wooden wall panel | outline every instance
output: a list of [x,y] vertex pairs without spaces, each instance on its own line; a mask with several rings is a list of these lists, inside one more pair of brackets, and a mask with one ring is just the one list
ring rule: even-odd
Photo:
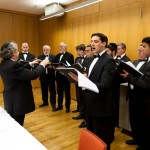
[[100,11],[104,11],[109,10],[114,8],[118,8],[126,5],[130,5],[134,3],[140,2],[143,0],[102,0],[104,1],[100,2]]
[[13,30],[13,34],[12,36],[14,41],[15,41],[19,44],[19,48],[21,51],[21,43],[23,42],[27,42],[29,45],[29,49],[30,47],[29,51],[37,56],[39,53],[39,38],[38,25],[38,21],[36,17],[14,14],[13,15],[13,24],[12,28],[13,26],[12,32]]
[[58,45],[60,41],[65,41],[68,45],[68,50],[74,54],[76,57],[75,46],[81,43],[85,43],[86,45],[90,43],[90,35],[94,32],[102,32],[108,36],[109,38],[109,42],[123,42],[127,44],[127,53],[132,60],[137,58],[136,51],[134,55],[133,51],[137,49],[139,44],[140,44],[141,32],[141,20],[140,15],[141,5],[141,1],[139,0],[129,0],[125,1],[121,0],[120,1],[116,0],[105,0],[105,1],[83,8],[85,9],[81,9],[74,11],[73,11],[61,17],[51,19],[48,21],[44,21],[40,24],[51,24],[51,30],[46,33],[52,36],[51,47],[53,47],[53,52],[54,54],[58,53]]
[[114,42],[119,43],[117,42],[122,42],[126,43],[127,47],[127,53],[129,57],[133,60],[137,58],[137,53],[136,51],[140,43],[141,34],[141,30],[140,26],[141,20],[140,16],[141,2],[137,3],[136,3],[129,5],[128,5],[114,9],[110,11],[105,12],[107,11],[102,12],[102,30],[109,38],[109,42]]
[[71,42],[74,47],[78,44],[83,43],[88,44],[90,41],[90,35],[94,32],[101,32],[105,34],[109,37],[109,42],[114,42],[118,43],[119,42],[123,42],[127,44],[127,53],[131,59],[135,59],[137,58],[137,54],[135,50],[137,50],[137,48],[140,43],[140,33],[141,35],[140,28],[140,24],[141,20],[140,16],[141,2],[140,2],[138,3],[137,3],[110,10],[104,11],[101,13],[94,14],[78,18],[76,18],[72,21],[73,23],[72,35],[74,37]]
[[7,41],[13,40],[12,39],[12,15],[10,13],[0,12],[1,23],[0,24],[0,45]]
[[148,0],[143,0],[142,7],[142,15],[141,13],[142,17],[141,20],[142,18],[141,24],[142,34],[142,38],[148,36],[150,36],[150,29],[149,25],[150,11],[149,7],[150,5],[150,1]]

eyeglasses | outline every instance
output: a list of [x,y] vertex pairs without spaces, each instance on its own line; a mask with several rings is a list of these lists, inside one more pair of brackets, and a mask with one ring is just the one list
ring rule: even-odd
[[139,52],[143,52],[143,50],[139,50],[141,49],[137,50]]

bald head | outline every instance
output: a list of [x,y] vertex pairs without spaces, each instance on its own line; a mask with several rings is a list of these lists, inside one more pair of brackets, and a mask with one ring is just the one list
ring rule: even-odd
[[43,52],[45,55],[49,54],[51,49],[49,45],[44,45],[43,48]]
[[66,51],[67,49],[67,44],[63,42],[62,41],[59,45],[59,52],[62,53]]
[[22,44],[21,50],[22,48],[22,52],[28,52],[29,48],[29,47],[28,43],[24,42]]

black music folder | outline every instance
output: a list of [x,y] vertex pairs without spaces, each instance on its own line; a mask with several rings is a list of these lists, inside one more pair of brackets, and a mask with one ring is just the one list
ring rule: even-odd
[[49,64],[55,67],[61,66],[64,67],[66,66],[66,64],[62,62],[58,62],[60,63],[51,63]]
[[59,68],[57,68],[55,69],[59,71],[64,75],[65,75],[67,79],[68,79],[70,83],[78,83],[76,81],[71,78],[68,74],[70,72],[74,73],[74,74],[78,75],[78,72],[77,71],[81,72],[79,73],[84,73],[85,72],[83,67],[78,63],[76,63],[70,66],[67,66]]
[[[123,70],[127,71],[128,73],[132,75],[138,77],[138,78],[141,77],[144,74],[137,70],[136,69],[132,63],[127,63],[127,62],[121,61],[121,63],[118,66],[117,69],[120,73],[123,73]],[[132,64],[132,65],[131,64]],[[133,65],[133,66],[132,66]]]
[[80,64],[78,63],[76,63],[70,66],[66,66],[69,68],[74,68],[78,70],[79,72],[84,73],[85,71],[84,67]]
[[76,70],[74,69],[76,68],[69,68],[63,67],[65,68],[56,68],[56,70],[57,70],[63,74],[64,76],[65,74],[65,76],[69,81],[71,83],[77,83],[77,81],[76,81],[69,76],[68,73],[72,72],[73,73],[77,75],[78,75]]
[[76,81],[69,76],[68,73],[72,72],[73,73],[77,75],[78,77],[78,86],[89,90],[94,92],[99,93],[98,87],[95,85],[97,84],[95,84],[86,77],[79,71],[77,69],[73,68],[63,67],[65,68],[57,68],[55,69],[59,71],[63,74],[64,74],[69,81],[69,82],[73,83],[77,83],[77,81]]

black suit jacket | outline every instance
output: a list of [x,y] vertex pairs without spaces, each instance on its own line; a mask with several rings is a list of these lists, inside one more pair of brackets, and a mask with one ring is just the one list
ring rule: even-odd
[[81,57],[76,57],[75,62],[76,63],[81,63]]
[[75,63],[80,63],[82,67],[83,67],[85,71],[88,63],[88,58],[86,57],[84,57],[84,59],[82,63],[83,64],[81,64],[82,58],[81,57],[77,57],[75,60]]
[[23,59],[22,60],[26,61],[28,61],[28,62],[33,60],[35,57],[34,55],[28,52],[27,55],[27,56],[26,60],[25,60],[24,59],[24,58],[23,54],[24,55],[21,51],[21,53],[19,53],[19,59]]
[[[73,63],[74,65],[74,58],[72,54],[66,51],[62,58],[60,62],[64,62],[62,63],[66,64],[66,61],[72,65]],[[57,80],[62,81],[63,78],[67,78],[58,71],[56,71],[56,80],[59,81]],[[61,53],[57,54],[54,60],[55,63],[59,63],[60,58],[61,54],[59,54]]]
[[[120,86],[120,83],[124,83],[127,82],[124,78],[120,76],[120,71],[119,73],[117,69],[115,73],[114,83],[115,85],[115,83],[119,85],[117,86]],[[115,61],[117,65],[119,65],[121,61],[121,60],[125,62],[130,61],[131,61],[130,58],[125,55],[119,60],[116,58]],[[115,88],[116,88],[116,87],[115,86]]]
[[136,115],[140,116],[140,118],[146,119],[150,119],[150,93],[149,95],[150,87],[150,61],[149,63],[145,63],[140,69],[140,71],[144,73],[145,74],[141,77],[139,78],[133,76],[129,74],[127,78],[128,82],[132,84],[133,86],[134,84],[134,88],[133,90],[135,106],[136,109],[138,114]]
[[37,68],[31,70],[24,67],[19,63],[15,61],[9,60],[2,60],[1,64],[0,65],[0,75],[1,75],[4,86],[3,96],[4,98],[4,104],[5,108],[9,114],[14,115],[21,115],[34,111],[35,107],[33,95],[32,90],[31,80],[38,78],[40,75],[45,69],[42,65],[37,66]]
[[115,61],[117,65],[119,65],[121,61],[128,62],[126,61],[131,61],[129,57],[126,55],[124,55],[121,59],[117,59],[116,57]]
[[[55,70],[53,69],[47,68],[48,74],[46,74],[46,70],[41,74],[40,79],[42,81],[44,81],[48,79],[51,80],[55,80]],[[49,60],[50,62],[54,62],[55,56],[51,54],[49,56]],[[44,60],[45,59],[45,55],[43,54],[37,57],[41,60]],[[49,76],[49,78],[44,78],[47,76]]]
[[[86,90],[85,98],[87,114],[92,116],[103,117],[107,117],[112,116],[113,105],[112,94],[112,81],[116,67],[114,59],[109,55],[105,52],[99,59],[96,63],[91,72],[89,79],[96,84],[99,90],[99,93],[91,92],[93,91]],[[89,69],[90,65],[94,58],[95,57],[91,58],[89,66],[87,67],[87,71],[89,71]]]
[[[134,94],[135,94],[133,89],[130,88],[130,84],[128,84],[127,97],[128,98],[129,96],[130,101],[134,101]],[[135,67],[139,64],[140,60],[138,59],[139,60],[134,60],[133,63]],[[143,74],[143,71],[145,67],[146,63],[145,63],[140,67],[139,72],[140,70]]]

